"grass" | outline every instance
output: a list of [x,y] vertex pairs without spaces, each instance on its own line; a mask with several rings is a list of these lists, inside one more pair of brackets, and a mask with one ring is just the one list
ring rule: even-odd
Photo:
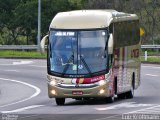
[[155,56],[150,56],[146,59],[148,60],[146,62],[144,57],[141,57],[141,62],[148,63],[155,63],[160,64],[160,57],[158,56],[159,57]]
[[[38,53],[40,52],[32,51],[21,51],[5,50],[0,50],[0,57],[5,58],[46,58],[47,54],[46,56],[46,52],[45,54]],[[147,61],[145,61],[144,56],[144,52],[141,52],[141,62],[148,63],[156,63],[160,64],[160,52],[148,52],[149,57],[148,57]]]
[[[147,51],[148,56],[160,56],[160,52],[156,51],[156,52],[151,51]],[[145,52],[143,50],[141,53],[141,56],[144,56]]]
[[15,57],[19,58],[17,57],[22,58],[46,58],[47,55],[46,54],[42,54],[38,52],[34,51],[19,51],[5,50],[0,50],[0,57],[9,57],[10,58]]
[[147,51],[147,55],[148,55],[147,61],[146,62],[144,56],[145,52],[143,50],[141,53],[141,62],[148,63],[155,63],[160,64],[160,52],[158,51]]

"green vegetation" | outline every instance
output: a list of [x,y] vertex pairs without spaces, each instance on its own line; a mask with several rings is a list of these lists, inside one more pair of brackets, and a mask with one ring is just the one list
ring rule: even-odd
[[[158,50],[157,52],[151,51],[147,51],[147,55],[150,56],[160,56],[160,52]],[[141,54],[141,56],[144,56],[145,52],[146,51],[142,51]]]
[[144,63],[151,63],[160,64],[160,57],[150,56],[146,59],[148,60],[146,62],[144,57],[141,57],[141,62]]
[[[35,51],[16,51],[6,50],[2,50],[4,51],[0,51],[0,59],[1,57],[4,58],[39,58],[46,59],[47,55],[46,53],[44,54],[39,53]],[[158,57],[156,56],[157,57],[153,56],[158,54],[155,52],[148,52],[148,56],[149,54],[147,61],[145,61],[144,57],[144,53],[141,53],[141,62],[144,63],[156,63],[160,64],[160,53],[157,55],[159,55]]]
[[1,49],[0,53],[0,57],[6,58],[4,57],[9,58],[13,58],[11,57],[16,58],[46,58],[47,55],[46,54],[42,54],[38,52],[32,51],[27,51],[29,52],[25,51],[18,51],[4,50],[2,51]]
[[[142,44],[160,44],[160,11],[160,0],[41,0],[41,33],[41,38],[48,33],[48,28],[51,21],[54,16],[59,12],[74,10],[81,9],[114,9],[118,11],[121,11],[129,13],[135,13],[139,16],[140,22],[140,27],[143,27],[145,31],[145,35],[142,38]],[[0,37],[0,45],[29,45],[36,44],[37,34],[37,28],[38,4],[38,0],[0,0]],[[0,51],[0,57],[21,57],[42,58],[46,58],[46,54],[43,55],[37,52],[13,51],[3,50],[5,51]],[[154,57],[155,56],[160,56],[160,52],[151,52],[155,50],[150,50],[146,49],[148,50],[148,55],[153,57],[148,57],[148,62],[159,62],[160,57]],[[144,51],[142,51],[140,56],[144,56]],[[145,59],[142,57],[142,62]]]
[[[59,12],[74,10],[81,9],[114,9],[118,11],[121,11],[129,13],[135,13],[139,16],[141,27],[145,28],[145,35],[142,39],[142,44],[159,44],[160,42],[160,33],[159,35],[160,27],[160,19],[159,15],[160,7],[160,0],[41,0],[41,11],[42,25],[41,23],[42,29],[41,28],[42,32],[41,38],[42,37],[48,33],[48,28],[51,21],[54,16]],[[36,44],[37,34],[37,26],[38,0],[0,0],[0,34],[0,44],[5,45],[3,44],[10,45],[14,45],[24,44],[22,45],[28,44],[26,45]]]
[[[37,18],[38,14],[38,0],[0,0],[0,26],[0,44],[13,45],[17,45],[21,44],[26,45],[36,44],[37,34],[37,26],[38,22]],[[81,9],[82,4],[82,0],[41,0],[41,17],[42,25],[41,23],[42,30],[41,28],[42,35],[40,36],[43,36],[48,33],[48,31],[49,25],[52,19],[58,12],[67,11],[75,9]]]

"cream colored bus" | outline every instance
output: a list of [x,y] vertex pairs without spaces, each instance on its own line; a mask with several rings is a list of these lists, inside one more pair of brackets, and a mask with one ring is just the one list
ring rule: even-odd
[[48,84],[48,92],[49,98],[55,98],[57,105],[63,105],[66,98],[73,98],[79,100],[79,99],[102,98],[109,102],[113,102],[115,97],[118,96],[118,98],[133,98],[134,94],[134,90],[137,89],[140,84],[140,44],[139,21],[137,15],[133,14],[129,14],[112,10],[76,10],[78,11],[61,12],[56,15],[53,19],[50,25],[49,30],[49,35],[45,36],[42,40],[41,45],[44,50],[44,46],[45,40],[48,40],[47,58]]

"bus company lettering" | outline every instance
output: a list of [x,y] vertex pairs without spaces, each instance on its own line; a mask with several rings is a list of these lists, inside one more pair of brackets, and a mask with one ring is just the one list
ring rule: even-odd
[[100,81],[101,80],[105,80],[105,75],[99,75],[101,76],[97,76],[89,78],[78,78],[76,81],[76,83],[83,84],[88,84]]
[[139,56],[139,49],[133,49],[131,52],[131,58],[138,58]]

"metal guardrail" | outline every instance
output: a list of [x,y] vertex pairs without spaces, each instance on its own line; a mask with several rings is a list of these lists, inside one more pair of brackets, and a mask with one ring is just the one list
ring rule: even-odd
[[160,45],[141,45],[142,50],[143,48],[147,48],[150,49],[148,48],[155,49],[160,49]]
[[[38,49],[38,46],[36,45],[0,45],[0,50],[34,50]],[[47,47],[46,45],[45,47]]]
[[[0,45],[0,50],[35,50],[39,47],[37,45]],[[154,49],[160,49],[160,45],[141,45],[141,48],[144,49],[144,48],[149,49],[149,48]],[[44,47],[47,48],[47,46]]]

